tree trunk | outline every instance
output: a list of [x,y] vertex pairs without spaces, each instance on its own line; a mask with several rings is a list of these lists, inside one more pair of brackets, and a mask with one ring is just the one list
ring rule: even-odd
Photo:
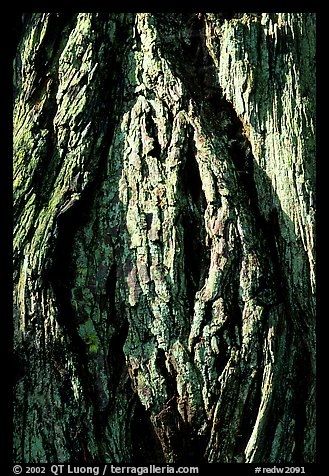
[[60,462],[167,463],[236,462],[300,463],[315,461],[315,323],[314,234],[315,194],[315,14],[260,14],[100,13],[26,13],[14,64],[14,296],[15,350],[14,455],[15,462]]

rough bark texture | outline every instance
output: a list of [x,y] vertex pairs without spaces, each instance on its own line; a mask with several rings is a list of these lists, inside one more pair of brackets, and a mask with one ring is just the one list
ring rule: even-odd
[[315,161],[314,137],[315,93],[315,16],[311,14],[176,14],[41,13],[26,15],[14,65],[15,104],[14,109],[14,306],[16,374],[14,428],[14,457],[16,462],[114,462],[118,463],[185,462],[313,462],[315,458],[315,295],[314,265]]

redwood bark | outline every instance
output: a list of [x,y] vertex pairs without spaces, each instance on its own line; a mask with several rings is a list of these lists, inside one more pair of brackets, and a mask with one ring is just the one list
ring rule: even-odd
[[315,128],[315,15],[306,13],[181,14],[173,13],[34,13],[25,17],[14,63],[14,348],[17,367],[14,396],[14,458],[16,462],[80,462],[147,463],[255,462],[300,464],[315,461]]

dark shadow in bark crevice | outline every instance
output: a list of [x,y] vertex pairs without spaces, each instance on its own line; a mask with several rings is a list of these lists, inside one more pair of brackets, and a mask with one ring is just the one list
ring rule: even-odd
[[202,187],[202,181],[200,175],[199,166],[196,159],[196,150],[191,131],[188,136],[187,149],[185,155],[185,162],[181,174],[181,195],[184,202],[180,206],[182,211],[180,219],[183,230],[184,258],[186,285],[186,293],[189,306],[189,312],[192,313],[194,305],[196,292],[200,290],[203,286],[209,269],[210,259],[210,250],[206,245],[206,233],[204,221],[204,214],[207,204],[205,196]]
[[166,463],[166,462],[160,442],[152,424],[150,420],[150,415],[144,407],[137,396],[136,396],[131,425],[132,458],[131,463],[134,465],[145,466],[145,464],[152,464],[161,465]]

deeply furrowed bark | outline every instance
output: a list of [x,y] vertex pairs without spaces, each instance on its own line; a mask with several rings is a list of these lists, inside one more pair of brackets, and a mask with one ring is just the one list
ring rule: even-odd
[[315,323],[314,232],[315,196],[315,93],[314,76],[315,20],[314,14],[236,14],[229,18],[221,14],[163,14],[37,13],[26,19],[14,64],[15,107],[14,112],[14,312],[17,377],[15,386],[14,457],[16,462],[236,462],[301,463],[315,460]]

